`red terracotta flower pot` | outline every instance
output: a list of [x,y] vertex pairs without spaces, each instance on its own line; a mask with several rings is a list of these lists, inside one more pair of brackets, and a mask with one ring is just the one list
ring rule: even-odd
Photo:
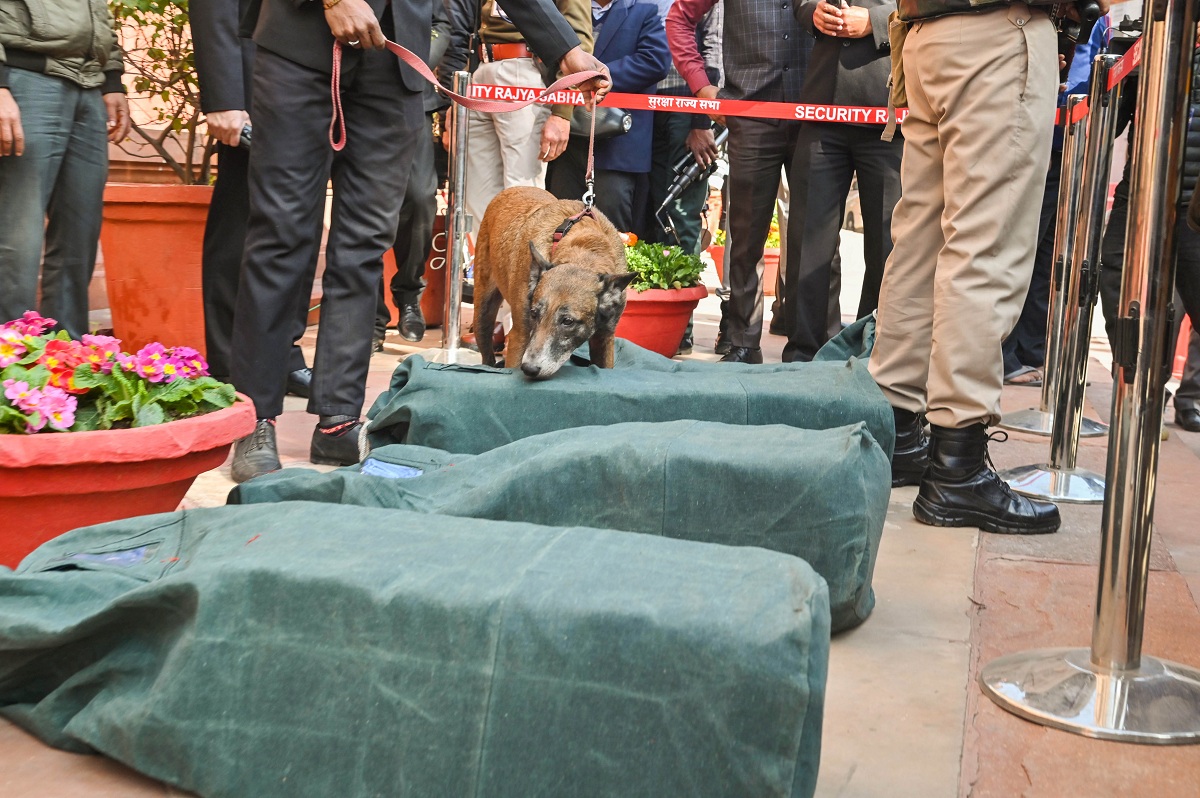
[[628,289],[625,309],[616,327],[615,335],[666,357],[673,357],[676,353],[691,314],[701,299],[707,295],[707,289],[701,285],[688,288],[667,290],[653,289],[641,292]]
[[[444,319],[447,273],[445,266],[447,241],[445,229],[445,214],[439,213],[435,218],[431,246],[425,264],[423,275],[426,286],[421,296],[420,305],[427,326],[432,327],[442,325]],[[398,323],[399,315],[392,298],[390,289],[391,281],[397,270],[394,252],[389,249],[384,258],[384,284],[387,288],[384,293],[385,299],[390,315],[391,327]]]
[[201,259],[204,228],[212,193],[211,186],[111,183],[106,186],[101,236],[107,288],[115,336],[122,340],[125,350],[135,352],[149,342],[158,341],[167,346],[187,346],[205,352],[205,342],[201,273]]
[[199,473],[218,467],[225,459],[233,441],[254,431],[255,407],[247,397],[227,409],[159,425],[119,430],[21,435],[0,433],[0,565],[14,567],[29,553],[47,540],[72,529],[138,515],[172,511],[176,508]]
[[765,248],[763,255],[764,267],[762,280],[763,292],[765,296],[775,296],[778,277],[780,258],[780,249],[776,247]]
[[723,279],[723,274],[725,254],[725,245],[717,245],[715,244],[708,247],[707,251],[714,262],[714,266],[719,279]]

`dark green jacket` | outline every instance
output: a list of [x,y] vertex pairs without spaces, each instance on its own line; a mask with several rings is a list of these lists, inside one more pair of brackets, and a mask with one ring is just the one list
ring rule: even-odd
[[103,92],[121,91],[120,77],[124,69],[115,31],[114,19],[105,0],[0,0],[0,87],[8,86],[8,70],[13,67],[27,69],[66,79],[84,88],[102,88]]

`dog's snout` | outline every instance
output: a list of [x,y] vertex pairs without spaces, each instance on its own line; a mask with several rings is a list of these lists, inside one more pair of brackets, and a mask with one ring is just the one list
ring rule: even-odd
[[524,374],[529,377],[534,378],[538,377],[542,371],[541,367],[531,362],[522,362],[521,367]]

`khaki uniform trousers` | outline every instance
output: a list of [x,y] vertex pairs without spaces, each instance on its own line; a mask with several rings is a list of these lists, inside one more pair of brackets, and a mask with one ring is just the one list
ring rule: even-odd
[[997,423],[1003,382],[1002,342],[1017,323],[1031,278],[1042,195],[1049,161],[1057,83],[1056,33],[1046,14],[1019,3],[984,12],[956,14],[913,24],[904,45],[904,73],[910,113],[903,123],[902,197],[892,217],[893,250],[885,268],[879,304],[877,337],[869,369],[893,407],[925,414],[931,424],[951,428]]
[[[539,160],[542,130],[550,111],[548,106],[535,104],[516,111],[494,114],[486,114],[473,111],[469,113],[465,210],[472,218],[471,231],[477,231],[488,204],[503,189],[518,186],[545,187],[546,164]],[[545,86],[541,73],[531,58],[514,58],[478,65],[471,80],[476,84],[535,87],[540,90]]]

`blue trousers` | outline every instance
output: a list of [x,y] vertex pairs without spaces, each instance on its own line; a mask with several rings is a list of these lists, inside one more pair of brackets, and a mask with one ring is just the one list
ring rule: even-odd
[[[107,115],[99,89],[84,89],[66,80],[12,67],[9,87],[19,108],[26,141],[24,155],[0,157],[0,301],[0,322],[16,318],[27,310],[36,309],[44,316],[58,319],[58,326],[77,338],[88,331],[88,287],[95,264],[108,166],[107,145]],[[38,303],[39,275],[42,299]]]

